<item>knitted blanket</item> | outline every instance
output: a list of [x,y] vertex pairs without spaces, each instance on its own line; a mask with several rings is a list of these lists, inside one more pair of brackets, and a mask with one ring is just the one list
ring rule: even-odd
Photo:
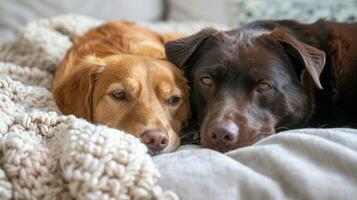
[[[85,33],[89,28],[99,25],[101,21],[85,17],[73,15],[67,15],[48,19],[44,19],[31,23],[22,30],[15,41],[8,42],[0,46],[0,199],[136,199],[178,199],[177,195],[170,191],[163,191],[157,183],[159,173],[148,154],[145,146],[136,138],[119,130],[113,129],[100,125],[94,125],[82,119],[71,116],[61,115],[52,97],[51,88],[53,74],[67,51],[72,45],[73,39]],[[169,31],[170,26],[160,25],[151,26],[156,30]],[[182,27],[175,24],[170,28],[184,32]],[[201,24],[195,27],[191,27],[190,32],[195,31],[205,25]]]

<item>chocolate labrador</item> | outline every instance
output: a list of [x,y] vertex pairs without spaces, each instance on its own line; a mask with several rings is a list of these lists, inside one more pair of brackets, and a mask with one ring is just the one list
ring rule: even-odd
[[212,28],[206,28],[191,36],[166,43],[166,54],[169,60],[186,71],[191,87],[191,101],[194,118],[200,125],[200,139],[202,146],[215,149],[222,152],[249,145],[259,140],[282,130],[305,127],[331,127],[344,126],[357,127],[357,23],[339,23],[321,20],[311,24],[303,24],[288,20],[281,21],[259,21],[248,24],[240,28],[228,31],[219,31]]

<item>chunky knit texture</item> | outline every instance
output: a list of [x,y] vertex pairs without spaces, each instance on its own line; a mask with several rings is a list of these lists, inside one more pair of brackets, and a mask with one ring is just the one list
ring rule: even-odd
[[23,29],[16,40],[0,46],[0,199],[122,199],[178,199],[174,192],[163,191],[157,183],[159,174],[147,152],[146,148],[137,138],[118,130],[99,125],[94,125],[82,119],[71,116],[64,116],[60,114],[50,91],[54,72],[67,51],[71,47],[73,39],[85,33],[88,29],[101,23],[100,21],[90,18],[72,15],[67,15],[54,18],[41,20],[31,23]]

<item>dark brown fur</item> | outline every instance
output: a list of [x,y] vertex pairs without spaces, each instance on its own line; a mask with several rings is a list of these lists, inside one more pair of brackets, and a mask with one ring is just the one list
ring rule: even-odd
[[257,21],[237,29],[223,32],[211,28],[205,29],[192,36],[169,42],[165,46],[168,59],[175,64],[185,68],[192,89],[191,100],[195,123],[201,124],[200,129],[201,142],[203,146],[216,149],[220,151],[226,151],[251,144],[267,136],[282,130],[304,127],[337,127],[342,126],[357,127],[357,23],[340,23],[324,21],[318,21],[312,24],[302,24],[294,21],[285,20],[281,21]]

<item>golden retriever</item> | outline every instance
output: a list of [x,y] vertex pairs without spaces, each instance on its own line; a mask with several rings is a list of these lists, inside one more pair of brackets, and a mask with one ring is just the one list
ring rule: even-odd
[[164,44],[167,40],[181,37],[181,34],[174,34],[160,35],[141,25],[125,21],[112,21],[90,30],[83,36],[77,39],[67,54],[63,62],[56,72],[53,88],[53,94],[58,107],[63,114],[72,114],[86,119],[95,123],[102,124],[128,132],[141,139],[148,147],[151,154],[163,153],[173,151],[180,143],[179,133],[189,117],[188,86],[183,73],[177,67],[166,60]]

